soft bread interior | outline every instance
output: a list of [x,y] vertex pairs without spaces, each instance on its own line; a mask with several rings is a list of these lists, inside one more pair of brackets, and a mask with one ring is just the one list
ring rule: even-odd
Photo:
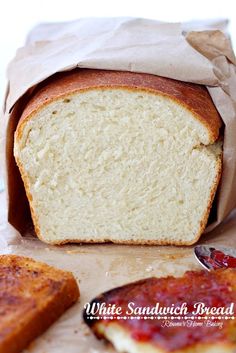
[[[153,345],[152,342],[140,342],[133,340],[129,332],[116,323],[111,323],[107,325],[100,323],[96,323],[96,331],[99,336],[105,337],[108,341],[112,343],[118,352],[137,353],[167,353],[169,352],[160,347]],[[231,345],[217,342],[219,343],[203,344],[195,344],[194,346],[186,347],[184,349],[172,351],[174,353],[235,353],[235,348]]]
[[169,98],[139,89],[133,90],[115,88],[117,89],[95,89],[74,93],[66,97],[55,100],[42,107],[19,125],[15,140],[14,154],[21,172],[30,202],[33,218],[38,235],[47,243],[62,243],[68,241],[102,241],[177,244],[190,244],[196,241],[207,220],[208,210],[218,182],[221,165],[220,156],[222,148],[220,142],[208,146],[210,139],[208,129],[187,109]]

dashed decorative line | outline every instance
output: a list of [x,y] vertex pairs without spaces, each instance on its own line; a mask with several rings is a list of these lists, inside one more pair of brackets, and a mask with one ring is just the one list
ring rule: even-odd
[[186,317],[188,316],[180,317],[181,316],[175,317],[170,317],[164,316],[166,317],[156,316],[119,316],[115,317],[111,316],[87,316],[88,321],[89,320],[135,320],[133,319],[140,320],[233,320],[236,318],[233,316],[223,316],[209,317],[205,316],[205,317],[196,316]]

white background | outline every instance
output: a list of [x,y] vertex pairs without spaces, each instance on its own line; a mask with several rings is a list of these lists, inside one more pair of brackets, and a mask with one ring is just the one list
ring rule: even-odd
[[49,0],[1,0],[0,5],[0,98],[2,101],[5,83],[5,73],[7,64],[14,55],[16,48],[23,45],[26,34],[34,25],[40,22],[72,20],[81,17],[85,17],[98,16],[102,17],[107,16],[124,16],[143,17],[156,19],[164,21],[171,21],[176,22],[196,19],[227,18],[231,21],[230,29],[234,43],[234,48],[236,45],[236,6],[234,0],[148,0]]

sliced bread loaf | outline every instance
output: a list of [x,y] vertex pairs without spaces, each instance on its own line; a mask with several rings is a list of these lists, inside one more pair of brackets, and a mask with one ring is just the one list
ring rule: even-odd
[[204,230],[221,174],[222,143],[218,141],[221,119],[205,87],[147,74],[115,71],[89,70],[85,69],[59,74],[43,83],[33,96],[24,110],[15,133],[14,153],[25,187],[36,232],[39,238],[48,243],[59,244],[70,242],[101,242],[110,241],[118,243],[187,245],[196,242]]

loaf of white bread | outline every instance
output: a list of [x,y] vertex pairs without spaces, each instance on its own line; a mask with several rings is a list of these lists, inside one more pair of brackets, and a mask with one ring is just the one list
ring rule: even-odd
[[38,87],[26,106],[19,121],[15,134],[14,155],[22,177],[29,202],[34,225],[37,236],[46,243],[59,244],[70,242],[107,242],[137,244],[164,244],[187,245],[192,244],[198,240],[206,226],[214,197],[220,180],[222,165],[222,143],[220,136],[221,119],[205,87],[148,74],[127,72],[80,69],[52,76]]

